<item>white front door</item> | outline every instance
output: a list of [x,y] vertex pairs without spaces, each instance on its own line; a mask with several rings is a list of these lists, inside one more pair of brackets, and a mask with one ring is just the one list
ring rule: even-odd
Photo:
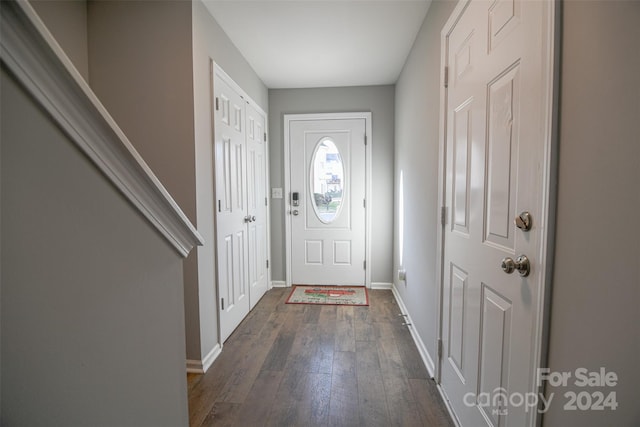
[[291,283],[296,284],[316,284],[365,286],[365,197],[366,191],[365,170],[366,118],[346,118],[340,119],[290,120],[288,128],[290,157],[289,210],[291,217],[290,245],[291,249]]
[[249,283],[250,305],[252,309],[264,294],[268,287],[267,256],[268,252],[267,243],[267,205],[266,190],[267,186],[266,177],[266,138],[265,127],[266,119],[265,115],[250,104],[246,105],[246,126],[247,156],[246,160],[247,178],[247,195],[248,237]]
[[[534,423],[537,408],[530,408],[518,398],[537,391],[535,367],[539,364],[544,275],[547,212],[545,187],[548,179],[548,153],[550,105],[552,4],[545,1],[472,1],[465,5],[461,3],[445,28],[443,45],[448,73],[448,88],[446,92],[446,157],[445,196],[448,214],[444,232],[443,268],[441,385],[462,426],[525,426]],[[508,274],[503,269],[516,265],[525,271],[525,261],[517,262],[520,255],[528,257],[531,273],[522,276],[517,269]],[[514,221],[521,215],[525,219],[526,211],[532,219],[532,228],[527,231],[523,220]]]
[[221,342],[224,342],[250,310],[248,270],[247,203],[247,183],[245,169],[246,148],[244,128],[245,124],[245,100],[225,80],[216,74],[214,93],[216,99],[215,122],[215,163],[217,208],[216,223],[216,239]]

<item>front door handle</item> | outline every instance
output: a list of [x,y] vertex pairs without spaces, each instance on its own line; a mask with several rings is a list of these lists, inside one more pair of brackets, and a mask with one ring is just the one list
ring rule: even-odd
[[501,267],[505,273],[509,274],[513,273],[516,269],[522,277],[527,277],[530,272],[530,261],[526,255],[521,255],[516,258],[515,262],[511,257],[502,258]]

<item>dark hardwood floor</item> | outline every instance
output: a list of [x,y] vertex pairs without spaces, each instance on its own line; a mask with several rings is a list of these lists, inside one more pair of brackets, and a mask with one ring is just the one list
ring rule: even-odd
[[225,343],[221,354],[205,375],[188,374],[190,423],[192,427],[217,426],[453,426],[434,383],[429,377],[409,332],[398,315],[400,311],[391,292],[386,290],[370,290],[370,307],[315,305],[288,305],[284,303],[289,293],[290,288],[276,288],[269,291]]

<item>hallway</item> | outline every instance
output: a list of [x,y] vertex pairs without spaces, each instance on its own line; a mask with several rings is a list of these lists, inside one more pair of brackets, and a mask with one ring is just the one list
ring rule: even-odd
[[356,426],[453,426],[434,383],[429,377],[407,328],[401,325],[400,311],[391,292],[387,290],[369,290],[370,307],[303,305],[288,305],[284,304],[291,288],[274,288],[267,293],[226,342],[221,354],[205,375],[188,374],[189,416],[191,426],[298,426],[305,425]]

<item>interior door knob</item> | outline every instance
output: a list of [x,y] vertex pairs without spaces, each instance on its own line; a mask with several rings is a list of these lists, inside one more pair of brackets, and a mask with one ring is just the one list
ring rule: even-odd
[[515,263],[513,259],[509,257],[507,257],[502,259],[501,266],[502,269],[505,273],[510,274],[515,270]]
[[292,210],[292,215],[297,216],[299,215],[299,211],[296,209],[297,210]]
[[510,274],[517,270],[522,277],[527,277],[530,272],[530,261],[526,255],[521,255],[516,258],[515,262],[512,258],[508,257],[502,259],[501,266],[502,269],[505,273]]
[[255,222],[256,220],[256,216],[252,216],[251,218],[251,222]]

